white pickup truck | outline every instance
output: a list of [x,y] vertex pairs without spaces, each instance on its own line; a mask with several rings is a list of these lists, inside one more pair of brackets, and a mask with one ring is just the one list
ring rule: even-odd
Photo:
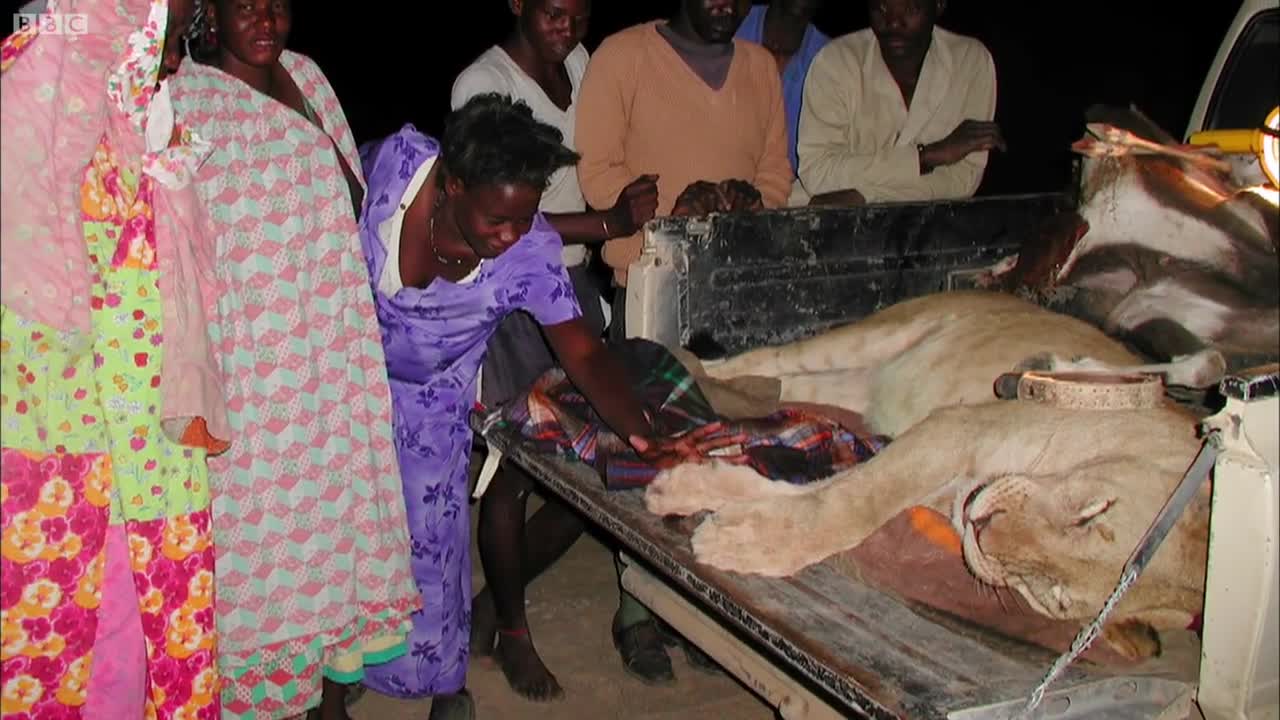
[[[780,580],[723,572],[695,563],[688,542],[689,528],[646,513],[637,492],[606,492],[595,472],[580,463],[530,452],[512,432],[477,416],[472,424],[489,442],[622,542],[633,559],[622,579],[629,590],[790,719],[851,717],[1007,720],[1017,715],[1054,656],[948,621],[819,564]],[[791,209],[751,214],[659,219],[647,226],[644,255],[631,267],[625,321],[631,334],[698,351],[729,352],[783,342],[865,316],[889,303],[949,288],[1012,251],[1040,220],[1072,202],[1066,195],[1041,194],[836,210]],[[1070,718],[1256,720],[1280,718],[1280,572],[1280,377],[1275,367],[1224,381],[1223,448],[1216,465],[1202,641],[1187,654],[1153,666],[1118,671],[1075,665],[1050,687],[1032,718]],[[1196,135],[1207,130],[1256,130],[1276,100],[1280,11],[1274,0],[1246,0],[1227,34],[1196,104],[1187,140],[1243,149],[1237,164],[1242,178],[1265,176],[1265,164],[1248,158],[1271,137]]]
[[[939,203],[911,203],[837,211],[786,210],[753,217],[668,218],[651,223],[644,254],[630,271],[627,326],[640,336],[700,351],[731,352],[787,341],[860,317],[905,298],[962,285],[978,269],[1018,249],[1017,243],[1048,215],[1074,199],[1042,193]],[[1203,715],[1209,719],[1280,718],[1280,574],[1277,570],[1280,500],[1277,494],[1277,405],[1274,376],[1228,382],[1228,415],[1244,419],[1246,444],[1226,453],[1218,463],[1202,645],[1198,673],[1189,685]],[[1238,183],[1269,195],[1275,205],[1280,165],[1280,92],[1280,9],[1275,0],[1244,0],[1226,33],[1199,92],[1184,138],[1190,144],[1215,144],[1225,150]],[[1145,712],[1097,703],[1106,694],[1086,683],[1076,687],[1074,706],[1059,717],[1143,717]],[[997,717],[972,710],[946,712],[954,718]],[[1142,689],[1150,700],[1164,692],[1149,684]]]
[[1275,0],[1246,0],[1234,19],[1205,79],[1192,112],[1185,135],[1187,141],[1211,143],[1224,138],[1231,150],[1237,176],[1243,185],[1269,184],[1273,187],[1280,185],[1275,168],[1277,161],[1276,140],[1265,143],[1255,129],[1265,122],[1272,130],[1276,130],[1280,114],[1273,111],[1280,103],[1280,10]]

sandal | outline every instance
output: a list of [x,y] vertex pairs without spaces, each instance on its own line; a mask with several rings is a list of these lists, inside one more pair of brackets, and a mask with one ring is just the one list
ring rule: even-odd
[[436,696],[432,699],[428,720],[475,720],[476,714],[474,702],[469,692],[464,688],[456,693]]
[[619,628],[616,619],[611,629],[614,645],[621,657],[624,669],[628,674],[646,684],[653,686],[668,686],[674,684],[675,677],[671,662],[655,623],[651,620],[642,621],[625,628]]

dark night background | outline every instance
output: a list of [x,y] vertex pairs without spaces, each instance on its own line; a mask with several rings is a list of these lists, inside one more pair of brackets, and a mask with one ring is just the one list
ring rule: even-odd
[[[998,73],[997,117],[1010,147],[1007,153],[993,153],[981,194],[1060,190],[1071,181],[1071,143],[1084,133],[1084,112],[1092,103],[1135,104],[1173,135],[1182,136],[1204,76],[1239,4],[1226,0],[1182,4],[1133,0],[1052,3],[991,0],[951,0],[939,24],[983,40],[993,55]],[[290,46],[313,57],[332,79],[359,141],[390,133],[408,120],[429,133],[439,132],[454,77],[482,51],[503,39],[512,22],[505,0],[473,0],[459,3],[431,0],[411,3],[369,2],[360,9],[346,2],[321,11],[319,2],[295,2],[295,28]],[[669,17],[679,5],[678,0],[595,0],[587,48],[593,51],[603,37],[631,24],[658,17]],[[833,37],[867,26],[865,0],[829,0],[815,23]],[[374,9],[381,6],[397,8],[387,12]]]
[[[940,24],[984,41],[994,57],[999,79],[997,119],[1009,143],[1008,153],[993,153],[980,194],[1060,190],[1071,181],[1070,143],[1084,134],[1084,112],[1092,103],[1135,104],[1174,136],[1182,136],[1200,85],[1239,3],[1225,0],[1182,4],[1134,0],[1053,3],[998,0],[951,0]],[[310,55],[321,65],[335,87],[359,142],[390,133],[407,121],[432,134],[440,130],[453,78],[481,52],[504,37],[513,22],[504,0],[323,2],[295,0],[291,48]],[[679,0],[596,0],[587,46],[593,51],[603,37],[633,23],[673,14]],[[829,0],[815,23],[832,37],[867,26],[865,0]]]

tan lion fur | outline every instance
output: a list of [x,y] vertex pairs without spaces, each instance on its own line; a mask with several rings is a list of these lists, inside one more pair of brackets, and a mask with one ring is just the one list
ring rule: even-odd
[[[748,468],[720,463],[680,466],[661,474],[645,493],[648,509],[661,514],[715,510],[692,535],[698,561],[737,572],[784,576],[856,546],[903,509],[922,504],[948,515],[962,538],[965,563],[978,580],[1017,591],[1035,611],[1058,620],[1091,620],[1117,582],[1121,567],[1198,450],[1195,416],[1173,405],[1147,410],[1068,410],[1032,402],[992,400],[992,380],[1032,357],[1086,355],[1106,363],[1127,364],[1136,360],[1120,345],[1091,326],[1012,297],[983,293],[946,293],[901,303],[855,324],[790,346],[753,351],[709,369],[720,378],[740,373],[782,376],[784,399],[817,400],[861,411],[877,431],[899,436],[874,459],[827,479],[803,487],[767,480]],[[1148,629],[1184,628],[1201,609],[1207,547],[1208,491],[1181,518],[1147,570],[1118,607],[1103,637],[1122,655],[1138,658],[1159,651]]]
[[894,437],[924,418],[935,408],[984,402],[993,398],[993,384],[997,377],[1037,358],[1048,363],[1039,369],[1062,369],[1078,365],[1072,361],[1079,355],[1110,366],[1140,366],[1141,359],[1088,323],[1044,309],[1016,296],[995,292],[957,291],[927,295],[890,306],[862,320],[791,344],[753,350],[718,363],[705,363],[707,374],[718,379],[755,375],[781,379],[783,401],[815,402],[839,406],[861,413],[874,432]]

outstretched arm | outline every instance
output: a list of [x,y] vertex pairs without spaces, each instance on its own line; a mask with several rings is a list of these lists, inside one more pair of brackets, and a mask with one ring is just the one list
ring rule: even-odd
[[632,391],[623,366],[599,338],[595,337],[580,317],[566,322],[544,328],[549,341],[568,377],[582,393],[608,425],[621,437],[648,436],[652,430],[649,420],[645,416],[642,406]]
[[627,440],[642,458],[658,467],[668,467],[687,462],[698,462],[712,450],[740,442],[738,437],[726,437],[704,442],[703,437],[719,426],[714,424],[679,437],[655,437],[651,423],[630,384],[623,366],[605,344],[589,330],[581,317],[544,328],[549,341],[567,375],[614,432]]

